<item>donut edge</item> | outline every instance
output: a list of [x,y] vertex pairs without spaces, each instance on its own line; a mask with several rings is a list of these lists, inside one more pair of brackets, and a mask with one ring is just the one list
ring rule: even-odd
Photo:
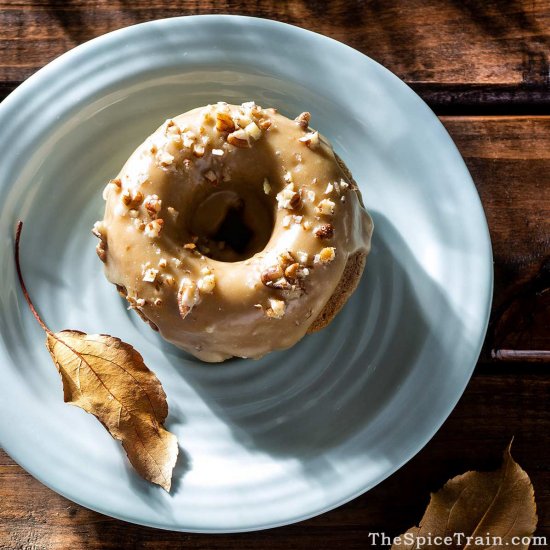
[[[348,259],[338,285],[321,312],[317,317],[309,328],[307,334],[314,333],[328,326],[343,307],[356,289],[360,281],[366,262],[368,254],[362,251],[351,254]],[[335,152],[335,157],[340,167],[350,181],[363,209],[364,205],[359,188],[349,169],[341,158]]]

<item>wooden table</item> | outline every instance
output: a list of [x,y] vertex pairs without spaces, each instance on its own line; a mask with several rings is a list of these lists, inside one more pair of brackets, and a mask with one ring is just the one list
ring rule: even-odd
[[303,523],[268,531],[236,535],[204,536],[167,532],[126,524],[79,507],[44,487],[0,451],[0,548],[50,549],[55,548],[136,548],[341,549],[368,548],[370,532],[401,533],[419,521],[430,494],[450,477],[470,469],[496,468],[506,443],[515,435],[513,454],[533,479],[539,511],[538,534],[550,536],[550,414],[549,409],[550,383],[548,355],[550,348],[550,163],[550,2],[542,0],[352,0],[316,1],[296,0],[217,1],[113,0],[0,0],[0,92],[2,98],[47,62],[76,45],[111,30],[152,19],[202,13],[232,13],[271,18],[314,30],[346,43],[377,60],[401,77],[427,101],[451,134],[466,161],[482,199],[490,227],[495,259],[495,293],[492,321],[480,361],[466,391],[454,412],[431,442],[402,469],[367,494],[338,509]]

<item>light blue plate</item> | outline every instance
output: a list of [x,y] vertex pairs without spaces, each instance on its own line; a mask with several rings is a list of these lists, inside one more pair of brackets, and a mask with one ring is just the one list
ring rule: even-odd
[[[211,532],[255,530],[300,521],[340,505],[378,484],[417,453],[430,439],[454,407],[470,378],[485,334],[492,295],[491,243],[481,203],[466,167],[443,126],[422,101],[394,75],[364,55],[331,39],[291,26],[260,19],[226,16],[199,16],[156,21],[116,31],[74,49],[35,74],[0,105],[0,333],[0,443],[13,458],[40,481],[77,503],[117,518],[166,529]],[[206,366],[167,344],[126,310],[113,287],[104,280],[90,228],[102,211],[101,190],[136,146],[166,118],[219,99],[234,103],[251,100],[292,117],[307,109],[312,113],[312,124],[330,139],[357,179],[375,223],[373,247],[361,285],[341,314],[327,329],[308,337],[289,351],[270,354],[259,362],[237,360],[220,366]],[[122,450],[93,417],[63,403],[60,379],[43,344],[45,336],[30,314],[19,291],[12,259],[14,224],[23,218],[22,263],[31,295],[51,328],[111,333],[134,345],[163,382],[171,408],[167,427],[178,435],[181,451],[171,495],[139,478],[130,468]]]

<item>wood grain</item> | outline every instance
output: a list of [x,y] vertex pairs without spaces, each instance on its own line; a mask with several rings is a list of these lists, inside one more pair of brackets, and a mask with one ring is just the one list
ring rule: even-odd
[[550,396],[550,379],[534,373],[525,374],[525,366],[518,365],[517,371],[506,376],[483,374],[475,375],[456,409],[444,426],[427,446],[403,468],[370,492],[340,508],[300,524],[267,531],[246,534],[209,536],[173,533],[135,526],[106,517],[73,504],[43,486],[0,452],[0,548],[64,549],[69,548],[109,549],[142,548],[152,549],[167,548],[213,549],[220,548],[245,550],[270,549],[365,549],[371,547],[369,533],[378,531],[396,536],[418,522],[428,501],[430,491],[436,490],[449,478],[470,469],[494,469],[499,465],[502,451],[514,435],[513,456],[528,473],[534,483],[539,516],[538,534],[550,536],[550,418],[546,407]]
[[[63,499],[39,484],[4,455],[0,455],[0,548],[135,548],[160,548],[181,545],[191,548],[333,548],[336,540],[345,549],[369,547],[369,533],[376,530],[396,535],[418,521],[427,502],[429,492],[435,490],[449,477],[466,470],[496,467],[502,450],[511,437],[515,436],[514,455],[531,476],[535,485],[540,518],[539,533],[550,535],[550,471],[549,467],[550,425],[547,404],[550,397],[550,378],[539,367],[527,364],[515,364],[498,369],[493,365],[482,363],[456,410],[432,442],[404,468],[368,494],[335,511],[301,524],[261,533],[210,537],[161,532],[116,521],[86,510]],[[452,117],[442,119],[465,158],[484,203],[493,241],[496,279],[495,311],[537,276],[541,265],[550,254],[550,118]],[[538,345],[549,345],[548,330],[544,333],[531,332]],[[528,340],[521,344],[526,346],[534,344]]]
[[198,1],[130,0],[0,0],[0,93],[5,94],[46,63],[78,44],[112,30],[153,19],[184,15],[214,13],[241,14],[273,19],[293,24],[330,36],[351,46],[379,61],[407,82],[440,114],[463,112],[521,112],[532,114],[547,112],[550,105],[549,69],[550,41],[550,11],[546,0],[409,0],[405,2],[398,0],[334,0],[327,2],[316,0]]
[[443,117],[442,121],[455,141],[470,170],[483,204],[490,229],[494,255],[495,285],[492,320],[485,348],[486,357],[494,349],[550,350],[550,117]]
[[[533,479],[539,511],[538,534],[550,537],[550,431],[548,362],[517,362],[537,350],[550,351],[550,116],[550,103],[550,6],[547,0],[349,0],[177,0],[0,0],[0,99],[49,61],[84,41],[125,26],[157,18],[208,13],[229,13],[276,19],[331,36],[376,59],[411,85],[439,115],[465,158],[485,208],[493,244],[495,267],[495,295],[492,317],[484,350],[475,374],[457,408],[432,441],[414,459],[375,489],[342,507],[307,522],[270,531],[213,537],[159,531],[113,520],[69,502],[40,484],[0,451],[0,549],[14,550],[162,548],[219,549],[363,549],[371,547],[370,532],[401,533],[419,521],[430,494],[449,478],[467,470],[497,468],[503,448],[514,435],[513,455]],[[505,351],[508,362],[493,361],[491,352]]]

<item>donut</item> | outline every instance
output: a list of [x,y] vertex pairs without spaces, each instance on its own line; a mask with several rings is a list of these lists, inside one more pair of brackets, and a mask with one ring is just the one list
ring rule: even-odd
[[252,101],[235,106],[222,102],[192,110],[167,121],[139,146],[102,193],[106,203],[103,220],[95,223],[93,232],[100,240],[96,250],[104,265],[105,274],[135,311],[167,340],[205,362],[220,362],[232,357],[259,358],[271,351],[291,347],[307,334],[327,326],[354,291],[360,279],[370,247],[373,223],[364,207],[358,187],[342,160],[336,156],[328,140],[309,126],[310,114],[304,112],[292,121],[272,108],[263,109]]

